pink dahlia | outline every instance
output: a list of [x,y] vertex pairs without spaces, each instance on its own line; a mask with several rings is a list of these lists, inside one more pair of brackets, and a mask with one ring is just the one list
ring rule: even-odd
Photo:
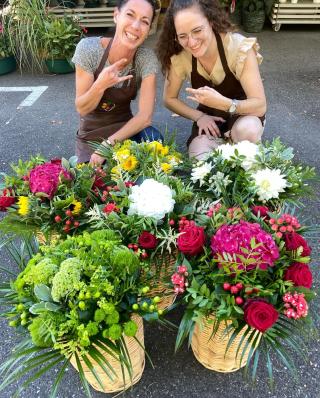
[[60,180],[60,176],[67,180],[71,180],[72,176],[59,164],[50,162],[37,166],[30,171],[29,178],[29,183],[30,189],[32,193],[43,193],[48,196],[49,199],[52,199],[57,190]]
[[[214,257],[221,256],[225,253],[231,255],[234,260],[238,264],[238,269],[244,269],[245,267],[241,258],[249,259],[255,259],[255,262],[246,266],[247,271],[258,267],[263,270],[273,266],[275,261],[279,258],[279,250],[273,239],[272,235],[264,231],[258,223],[252,223],[241,220],[239,223],[231,225],[224,225],[219,228],[216,233],[211,239],[211,248]],[[256,247],[252,250],[251,241],[254,239]]]

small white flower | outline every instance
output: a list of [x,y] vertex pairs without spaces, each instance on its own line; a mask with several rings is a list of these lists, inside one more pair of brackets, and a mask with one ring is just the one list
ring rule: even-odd
[[172,191],[170,187],[153,179],[147,179],[139,186],[137,185],[132,187],[129,197],[130,205],[128,211],[128,215],[136,214],[145,217],[152,217],[160,221],[165,215],[173,210],[175,202],[173,198],[174,191]]
[[216,149],[219,150],[221,153],[221,155],[224,160],[230,160],[231,157],[234,156],[234,153],[236,146],[228,143],[227,144],[219,145],[220,146]]
[[259,150],[259,146],[246,140],[240,142],[235,145],[235,149],[237,149],[239,155],[244,156],[246,157],[242,163],[242,167],[246,170],[249,170],[256,161],[255,156],[258,154]]
[[252,176],[256,186],[258,189],[257,193],[260,201],[266,201],[271,199],[279,197],[279,193],[284,192],[284,190],[288,185],[286,180],[282,174],[281,176],[281,170],[277,169],[272,169],[264,168],[266,169],[259,170]]
[[198,180],[200,182],[200,186],[202,186],[205,181],[204,180],[205,177],[211,172],[212,166],[210,163],[203,163],[203,164],[193,168],[191,174],[191,179],[195,184]]

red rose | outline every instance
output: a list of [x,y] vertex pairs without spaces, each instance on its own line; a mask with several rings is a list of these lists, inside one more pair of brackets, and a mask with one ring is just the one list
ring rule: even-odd
[[141,235],[139,236],[138,243],[141,248],[146,249],[154,249],[157,245],[157,238],[152,234],[146,231],[143,231]]
[[201,253],[203,251],[203,247],[205,243],[205,237],[204,228],[194,225],[189,225],[183,229],[180,236],[178,237],[177,242],[178,249],[183,253],[187,255],[194,256]]
[[251,209],[253,214],[257,216],[260,214],[260,217],[266,217],[268,216],[269,208],[265,206],[252,206]]
[[115,212],[119,211],[119,209],[116,205],[115,203],[111,202],[109,203],[104,207],[102,211],[105,213],[110,214],[108,213]]
[[279,315],[277,310],[275,309],[273,305],[269,303],[262,299],[253,299],[247,301],[244,308],[244,319],[247,324],[261,332],[264,332],[271,327],[272,327],[277,320]]
[[11,188],[7,189],[4,189],[1,196],[0,197],[0,211],[6,212],[4,211],[8,210],[6,209],[15,203],[15,197],[10,195],[12,194],[12,192]]
[[289,266],[285,272],[284,276],[284,280],[287,280],[285,281],[291,280],[295,286],[300,286],[311,289],[312,284],[312,280],[313,280],[311,271],[310,270],[308,265],[303,263],[295,262]]
[[283,237],[285,244],[287,250],[296,250],[300,247],[304,248],[303,249],[301,256],[306,257],[304,256],[309,256],[311,253],[311,249],[308,245],[305,239],[299,234],[295,232],[291,232],[289,233],[285,233]]

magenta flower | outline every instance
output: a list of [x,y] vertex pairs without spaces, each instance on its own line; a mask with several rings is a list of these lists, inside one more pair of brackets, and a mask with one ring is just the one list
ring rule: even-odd
[[[272,235],[263,230],[258,223],[252,223],[241,220],[239,223],[231,225],[224,225],[219,228],[216,233],[211,239],[211,247],[214,258],[221,257],[224,253],[231,255],[234,260],[238,265],[238,269],[243,269],[250,270],[258,267],[263,270],[273,266],[275,261],[279,258],[279,250],[273,239]],[[256,260],[248,265],[243,264],[243,259],[253,259]],[[256,247],[253,249],[251,245],[252,240],[254,240]]]
[[42,193],[48,196],[49,200],[53,198],[57,190],[61,177],[67,180],[71,180],[72,176],[59,164],[53,163],[50,162],[39,165],[30,171],[29,178],[29,183],[30,189],[32,193]]

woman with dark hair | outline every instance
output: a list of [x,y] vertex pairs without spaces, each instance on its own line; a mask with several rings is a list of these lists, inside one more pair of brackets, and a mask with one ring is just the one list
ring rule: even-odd
[[[105,160],[99,154],[99,149],[94,152],[88,141],[98,141],[105,146],[112,145],[116,142],[131,139],[138,141],[145,140],[163,140],[160,132],[151,125],[155,102],[156,88],[157,58],[152,50],[141,46],[148,35],[155,13],[155,2],[151,0],[118,0],[118,4],[114,11],[115,33],[113,38],[99,37],[89,37],[81,40],[77,46],[73,59],[76,66],[76,108],[80,115],[80,127],[77,133],[76,142],[76,154],[80,163],[89,161],[93,164],[100,164]],[[136,97],[139,89],[138,112],[133,116],[130,106],[132,100]]]
[[[248,38],[233,32],[233,28],[225,12],[221,9],[218,0],[172,0],[165,17],[163,26],[157,47],[157,53],[166,79],[164,89],[164,102],[167,107],[174,112],[193,121],[192,133],[187,143],[189,147],[189,155],[200,159],[224,140],[228,136],[235,142],[246,140],[253,142],[258,142],[263,132],[266,101],[258,66],[262,59],[258,51],[259,47],[255,38]],[[192,88],[186,89],[191,100],[195,101],[200,104],[197,109],[192,108],[179,98],[179,93],[185,80],[190,80]]]

